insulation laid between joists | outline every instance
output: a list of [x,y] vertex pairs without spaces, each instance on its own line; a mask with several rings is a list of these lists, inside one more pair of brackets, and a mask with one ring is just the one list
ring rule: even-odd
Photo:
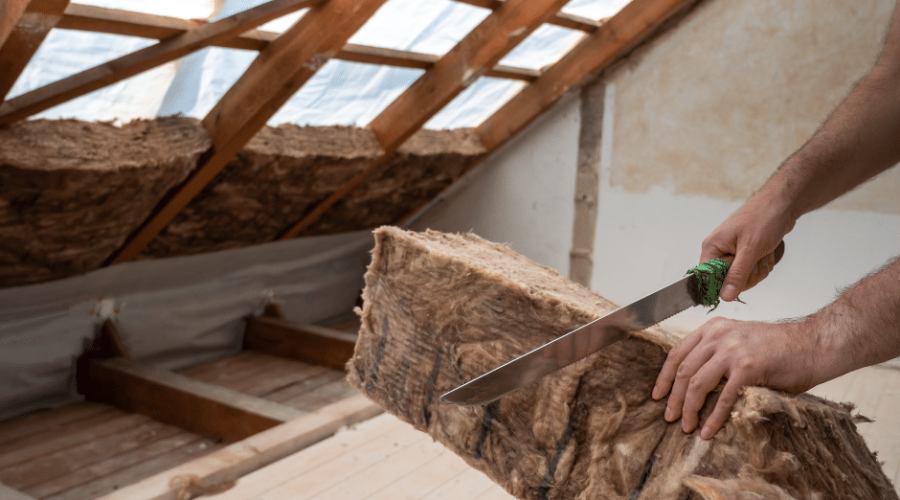
[[[376,245],[366,279],[360,336],[349,369],[349,381],[385,409],[435,438],[521,499],[864,499],[898,499],[897,494],[858,432],[849,405],[836,404],[807,394],[795,396],[762,388],[746,388],[727,424],[711,442],[681,431],[680,422],[668,425],[663,418],[665,402],[652,400],[649,394],[674,338],[657,327],[636,333],[599,353],[483,407],[459,407],[439,402],[440,394],[616,308],[610,302],[511,251],[508,247],[491,243],[472,235],[453,235],[434,232],[413,233],[387,227],[375,231]],[[717,400],[715,393],[709,397],[700,415],[708,415]]]

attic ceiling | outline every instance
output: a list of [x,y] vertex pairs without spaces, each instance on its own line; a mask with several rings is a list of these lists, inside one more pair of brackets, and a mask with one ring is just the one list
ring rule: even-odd
[[[633,0],[609,19],[595,20],[560,11],[569,0],[456,0],[488,12],[442,56],[347,42],[386,4],[386,0],[272,0],[211,22],[71,3],[67,0],[0,0],[0,147],[0,288],[55,279],[133,260],[196,253],[311,235],[368,228],[404,222],[471,168],[509,140],[569,91],[622,57],[674,15],[697,0]],[[34,115],[189,55],[207,47],[224,47],[259,52],[247,69],[201,120],[177,117],[138,121],[121,127],[73,120],[26,120]],[[363,127],[267,127],[267,122],[331,60],[421,70],[421,75]],[[10,98],[6,97],[49,33],[56,28],[155,39],[151,45]],[[520,90],[474,128],[437,131],[422,128],[482,76],[523,83]],[[566,55],[539,69],[498,64],[538,28],[551,24],[584,34]],[[301,13],[300,18],[282,32],[258,30],[265,23]]]

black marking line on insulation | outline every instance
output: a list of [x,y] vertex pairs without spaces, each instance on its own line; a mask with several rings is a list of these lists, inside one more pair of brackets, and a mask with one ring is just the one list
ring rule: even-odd
[[562,457],[578,426],[578,421],[574,407],[570,412],[569,420],[563,433],[558,440],[557,447],[545,475],[538,488],[538,498],[541,500],[547,500],[550,487],[553,481],[557,466]]
[[491,429],[493,420],[495,419],[499,410],[499,401],[495,401],[485,406],[484,414],[480,430],[476,447],[474,451],[474,459],[482,459],[482,451],[488,435]]
[[646,485],[658,456],[654,454],[650,458],[639,480],[639,483],[629,496],[629,500],[637,500]]
[[424,418],[426,427],[430,425],[430,421],[432,414],[430,407],[434,394],[435,385],[439,374],[443,353],[443,348],[438,347],[436,351],[431,375],[427,385],[425,399],[425,405],[423,411]]
[[378,371],[384,352],[389,325],[389,321],[386,315],[383,320],[382,329],[382,335],[378,345],[372,371],[367,384],[366,391],[369,392],[373,389],[374,385],[378,379]]

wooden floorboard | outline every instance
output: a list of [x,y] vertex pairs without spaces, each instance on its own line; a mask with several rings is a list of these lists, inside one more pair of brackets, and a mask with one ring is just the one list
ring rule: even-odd
[[147,460],[142,461],[130,467],[56,494],[46,497],[45,500],[92,500],[102,495],[112,493],[121,488],[175,467],[210,453],[218,449],[223,445],[198,437],[197,439],[189,443]]
[[860,423],[856,426],[871,450],[877,453],[880,461],[884,462],[883,469],[888,477],[893,481],[896,489],[900,492],[900,429],[900,370],[878,366],[874,366],[850,373],[812,389],[810,393],[835,401],[854,403],[859,414],[875,420],[871,423]]
[[4,422],[0,422],[0,445],[9,441],[17,440],[40,433],[55,432],[71,425],[78,420],[113,411],[109,406],[85,401],[81,401],[64,405],[58,408],[44,410]]
[[328,368],[249,351],[245,351],[237,355],[203,364],[180,371],[184,375],[206,382],[248,394],[261,397],[272,392],[326,372]]
[[[109,457],[104,460],[90,464],[83,468],[40,484],[28,489],[28,493],[37,498],[44,498],[62,493],[92,483],[99,484],[104,481],[109,482],[109,477],[127,472],[131,477],[139,480],[144,478],[134,476],[136,470],[132,467],[140,467],[142,463],[175,452],[180,448],[193,444],[200,446],[198,442],[205,442],[207,448],[211,451],[215,449],[217,445],[187,431],[175,429],[175,433],[167,437],[161,432],[156,441],[147,443],[141,447]],[[167,461],[171,461],[177,455],[170,455]],[[98,489],[94,486],[88,489]],[[156,472],[152,472],[146,475],[151,475]],[[113,483],[119,482],[114,479]]]

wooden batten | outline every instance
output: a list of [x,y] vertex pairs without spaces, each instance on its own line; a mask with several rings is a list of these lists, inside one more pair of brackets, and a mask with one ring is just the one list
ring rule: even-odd
[[347,361],[352,357],[357,335],[314,325],[293,322],[283,319],[263,316],[248,319],[244,339],[244,348],[275,356],[285,357],[344,371]]
[[367,168],[352,178],[318,205],[284,233],[280,239],[289,239],[296,236],[319,219],[324,213],[380,167],[401,145],[454,98],[492,68],[507,54],[546,20],[554,16],[567,1],[555,0],[541,4],[524,0],[506,0],[469,33],[375,118],[368,126],[376,135],[385,153]]
[[[587,18],[562,12],[558,12],[556,15],[546,21],[547,23],[570,29],[591,33],[601,24],[597,21]],[[504,2],[500,0],[454,0],[459,3],[463,3],[493,10],[500,8]]]
[[233,38],[241,33],[284,15],[314,4],[317,0],[274,0],[223,19],[214,23],[206,24],[150,46],[26,93],[0,105],[0,125],[12,123],[67,101],[136,75],[189,54],[220,41]]
[[89,399],[104,402],[125,410],[139,412],[161,422],[171,424],[212,439],[220,439],[226,442],[234,442],[303,415],[301,411],[256,397],[193,379],[176,373],[124,359],[118,358],[109,361],[92,363],[89,369],[89,381],[85,390]]
[[132,260],[180,213],[247,143],[294,93],[320,69],[375,12],[386,0],[360,2],[353,0],[330,0],[310,10],[292,27],[266,47],[204,119],[203,123],[213,142],[213,149],[201,162],[193,176],[170,196],[140,228],[108,259],[107,264],[115,264]]
[[331,436],[339,429],[370,418],[382,413],[381,409],[360,394],[329,405],[303,416],[267,430],[195,460],[120,489],[100,499],[105,500],[176,500],[181,492],[183,481],[191,478],[198,491],[220,491],[229,487],[236,479],[261,468]]
[[13,488],[2,483],[0,483],[0,499],[7,500],[38,500],[33,497]]
[[29,5],[26,14],[20,11],[22,0],[0,2],[1,7],[0,16],[0,72],[0,102],[2,102],[43,42],[49,31],[56,26],[69,2],[65,0],[23,2]]

